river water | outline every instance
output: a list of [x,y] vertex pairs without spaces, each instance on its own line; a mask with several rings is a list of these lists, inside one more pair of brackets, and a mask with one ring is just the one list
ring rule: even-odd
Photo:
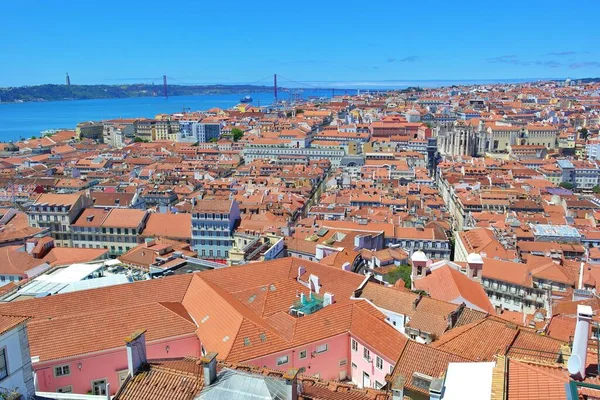
[[[273,101],[273,92],[263,93],[247,93],[215,95],[178,96],[169,98],[157,97],[82,100],[16,103],[0,103],[0,142],[5,142],[33,136],[40,136],[40,132],[49,129],[74,129],[77,123],[85,121],[94,121],[117,118],[136,118],[140,117],[151,118],[157,114],[181,112],[184,108],[192,111],[205,110],[215,107],[226,109],[238,104],[242,97],[249,95],[253,98],[252,105],[270,105]],[[331,96],[331,91],[321,90],[305,91],[301,94],[305,99],[309,96],[324,97]],[[289,93],[281,92],[279,98],[286,101],[289,97]],[[342,94],[341,90],[337,93]]]

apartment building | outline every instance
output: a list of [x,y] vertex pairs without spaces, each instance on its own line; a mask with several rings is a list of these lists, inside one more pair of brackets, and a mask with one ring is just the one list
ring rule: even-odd
[[189,143],[203,143],[210,142],[219,138],[221,134],[221,123],[212,123],[188,120],[181,120],[179,123],[179,132],[177,133],[175,141]]
[[532,314],[540,309],[550,310],[551,293],[554,287],[560,291],[566,293],[567,282],[556,282],[556,275],[550,276],[558,271],[563,278],[557,278],[563,281],[567,279],[551,259],[544,259],[549,263],[546,268],[536,272],[527,264],[484,258],[481,283],[489,299],[493,306],[500,309]]
[[585,191],[588,191],[592,189],[600,183],[600,169],[595,162],[576,160],[560,159],[557,163],[562,172],[562,182],[566,182],[572,184],[577,189]]
[[139,120],[136,120],[134,124],[134,135],[139,138],[143,140],[149,141],[149,142],[154,140],[156,136],[156,120],[150,119],[143,119]]
[[54,239],[57,247],[72,247],[72,235],[71,225],[79,216],[84,209],[92,206],[92,200],[82,193],[62,194],[52,194],[44,193],[38,197],[28,211],[29,226],[36,228],[47,228]]
[[240,213],[237,201],[207,200],[197,200],[194,205],[191,211],[192,215],[192,241],[191,246],[197,253],[199,258],[225,262],[229,257],[229,253],[233,245],[233,232],[240,219]]
[[73,247],[80,248],[103,248],[109,250],[110,256],[118,256],[137,246],[139,236],[143,229],[149,213],[144,210],[115,208],[109,209],[89,208],[84,210],[82,214],[72,226],[72,239]]
[[277,145],[271,146],[261,146],[249,144],[243,150],[243,154],[245,162],[250,163],[258,159],[268,159],[277,161],[283,158],[296,157],[300,157],[305,158],[310,161],[315,160],[326,159],[330,160],[332,167],[338,167],[345,155],[345,151],[341,149],[329,148],[317,148],[294,146],[290,147]]
[[88,121],[90,122],[84,122],[77,124],[76,129],[76,136],[78,140],[85,139],[91,139],[99,142],[103,142],[103,136],[104,126],[102,122]]
[[391,245],[398,245],[409,254],[419,250],[425,253],[429,258],[436,259],[449,259],[451,251],[450,242],[442,229],[438,228],[399,227],[395,227],[395,234],[394,238],[386,239],[386,244]]
[[155,122],[155,140],[176,141],[180,127],[178,121],[166,119],[162,119]]

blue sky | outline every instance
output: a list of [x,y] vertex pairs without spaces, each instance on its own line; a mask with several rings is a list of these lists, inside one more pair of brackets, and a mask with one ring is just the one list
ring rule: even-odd
[[325,86],[387,81],[551,78],[600,76],[600,31],[590,17],[600,12],[600,1],[511,0],[491,1],[371,1],[345,0],[295,1],[247,0],[147,1],[128,0],[114,1],[21,0],[2,2],[0,18],[2,22],[0,45],[0,87],[63,82],[67,71],[73,83],[91,84],[98,83],[109,84],[158,81],[166,73],[173,83],[270,83],[272,73],[279,73],[281,85],[293,86],[290,80]]

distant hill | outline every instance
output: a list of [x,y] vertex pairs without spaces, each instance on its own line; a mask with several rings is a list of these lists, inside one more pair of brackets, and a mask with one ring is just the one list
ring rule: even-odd
[[[0,88],[0,101],[4,102],[27,101],[45,101],[68,100],[99,99],[162,96],[163,85],[141,84],[115,85],[66,85],[46,84],[44,85]],[[272,86],[238,85],[217,85],[195,86],[168,85],[168,96],[175,96],[209,94],[253,93],[271,91]]]

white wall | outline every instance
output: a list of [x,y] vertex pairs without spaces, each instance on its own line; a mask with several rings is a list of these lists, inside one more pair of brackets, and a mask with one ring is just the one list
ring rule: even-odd
[[23,324],[0,336],[0,348],[4,349],[6,354],[8,371],[8,375],[4,380],[0,381],[0,387],[9,391],[16,390],[27,398],[34,394],[33,381],[33,376],[26,332],[26,328]]

